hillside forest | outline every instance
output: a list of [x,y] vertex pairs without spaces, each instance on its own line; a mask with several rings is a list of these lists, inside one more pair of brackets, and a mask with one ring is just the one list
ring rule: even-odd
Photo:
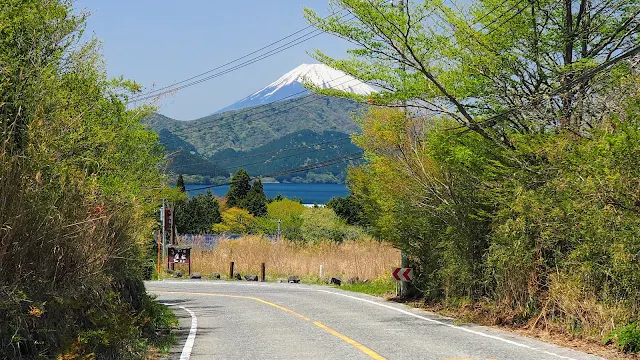
[[211,115],[195,120],[179,121],[154,113],[144,118],[143,122],[160,135],[160,140],[165,149],[168,162],[167,172],[175,183],[177,174],[182,174],[187,184],[219,184],[228,182],[232,174],[242,167],[252,176],[271,177],[272,181],[304,183],[345,183],[347,166],[358,162],[342,162],[329,166],[293,174],[278,174],[284,170],[315,165],[334,158],[361,151],[357,146],[349,141],[350,134],[359,132],[359,128],[352,117],[364,111],[366,105],[347,99],[310,94],[302,97]]

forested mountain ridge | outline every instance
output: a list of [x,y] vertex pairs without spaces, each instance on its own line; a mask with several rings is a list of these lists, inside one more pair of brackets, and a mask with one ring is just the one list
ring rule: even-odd
[[160,143],[164,146],[167,162],[167,168],[168,172],[181,173],[186,169],[189,174],[210,177],[225,177],[228,175],[225,169],[214,163],[198,152],[196,148],[191,144],[183,140],[167,129],[161,129],[158,134]]
[[[303,98],[281,101],[273,104],[216,114],[190,121],[175,120],[155,112],[143,121],[158,134],[167,154],[169,172],[186,174],[188,182],[211,182],[215,178],[226,178],[240,167],[245,167],[251,176],[259,176],[303,166],[313,165],[332,158],[356,152],[359,148],[350,142],[349,134],[360,132],[358,125],[352,120],[353,115],[364,110],[364,106],[349,100],[316,95],[310,95]],[[280,177],[280,181],[331,182],[343,182],[346,176],[346,163],[340,163],[326,168],[318,169],[310,175],[303,173]]]
[[315,132],[332,131],[347,133],[358,132],[358,126],[352,121],[352,113],[362,111],[363,106],[350,100],[313,95],[307,97],[281,101],[268,106],[261,106],[207,116],[199,119],[188,121],[181,121],[172,119],[160,114],[154,114],[143,121],[159,134],[162,129],[166,129],[183,140],[193,145],[201,155],[209,157],[225,149],[232,149],[236,151],[247,151],[269,143],[286,135],[303,130],[310,130]]
[[[288,135],[252,150],[243,152],[237,152],[231,149],[227,149],[217,153],[210,160],[231,174],[243,167],[250,174],[267,175],[295,168],[311,166],[320,162],[358,152],[360,148],[352,143],[349,134],[333,131],[325,131],[321,133],[317,133],[310,130],[303,130]],[[307,182],[330,183],[345,182],[347,163],[342,162],[308,172],[274,176],[280,182]]]

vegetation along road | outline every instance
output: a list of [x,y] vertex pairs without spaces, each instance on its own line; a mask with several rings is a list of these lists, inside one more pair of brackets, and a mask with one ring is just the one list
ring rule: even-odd
[[205,282],[199,281],[163,281],[145,283],[148,291],[158,295],[158,301],[173,305],[180,320],[180,338],[170,357],[177,359],[260,359],[475,359],[597,359],[597,357],[490,328],[472,325],[457,325],[449,319],[370,296],[319,286],[277,283]]

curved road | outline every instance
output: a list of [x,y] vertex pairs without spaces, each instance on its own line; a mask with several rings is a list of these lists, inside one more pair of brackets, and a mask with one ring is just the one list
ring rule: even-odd
[[473,325],[456,326],[451,319],[370,296],[343,291],[329,287],[294,284],[183,280],[175,281],[166,280],[145,283],[149,292],[157,295],[159,301],[173,306],[180,320],[179,344],[171,354],[170,359],[422,359],[570,359],[583,360],[600,358],[495,329]]

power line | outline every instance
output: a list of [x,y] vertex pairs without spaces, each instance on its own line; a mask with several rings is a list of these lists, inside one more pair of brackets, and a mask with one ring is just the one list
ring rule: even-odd
[[260,164],[264,164],[268,161],[280,160],[297,156],[305,155],[322,151],[328,150],[330,148],[324,148],[320,149],[316,149],[299,153],[292,154],[285,156],[277,157],[265,160],[266,161],[262,161],[246,164],[241,165],[237,165],[230,167],[225,167],[225,169],[235,169],[247,167]]
[[[302,103],[297,106],[290,107],[285,109],[281,109],[274,114],[269,114],[266,116],[258,118],[250,119],[248,120],[255,121],[260,120],[266,117],[276,115],[286,111],[292,110],[298,107],[308,104],[313,101],[317,100],[317,98],[310,101]],[[525,0],[521,0],[520,2],[513,6],[495,19],[491,22],[485,26],[485,28],[490,25],[494,23],[514,8]],[[482,19],[489,15],[501,6],[497,6],[487,13],[480,18]],[[261,112],[252,114],[253,116],[261,114],[266,112],[271,109],[266,109]],[[289,96],[290,97],[300,94],[306,91],[303,91]],[[286,158],[298,155],[303,155],[301,154],[294,154],[296,155],[287,156],[283,157]],[[307,97],[303,97],[294,101],[297,102]],[[252,163],[253,164],[245,164],[244,166],[256,165]],[[234,116],[229,120],[233,120],[233,117],[240,114],[234,114]],[[206,81],[206,79],[203,79],[198,81],[198,82],[202,81]],[[326,149],[320,149],[312,152],[324,150]],[[248,112],[255,109],[247,109]],[[222,123],[218,123],[215,125],[222,125]],[[189,165],[183,165],[186,166],[193,166],[194,164]],[[352,82],[352,79],[348,80]],[[256,153],[255,156],[259,156]],[[346,74],[342,76],[343,78]],[[289,105],[288,103],[284,105]],[[241,167],[240,165],[236,167]],[[309,35],[308,34],[302,37]],[[510,19],[514,17],[512,16]],[[310,96],[314,94],[310,94]],[[273,49],[276,50],[278,49]],[[240,66],[243,64],[239,65]]]
[[[173,92],[204,82],[242,68],[265,59],[318,36],[324,33],[324,31],[317,29],[309,33],[304,34],[259,56],[241,63],[233,67],[197,80],[184,84],[189,81],[193,80],[229,65],[237,62],[285,40],[312,27],[310,25],[286,37],[272,43],[260,49],[236,59],[223,65],[184,80],[175,83],[171,85],[136,96],[129,100],[129,102],[142,101]],[[350,15],[348,13],[338,17],[338,21]],[[326,17],[325,19],[338,14],[335,13]],[[181,85],[176,88],[175,85]]]
[[[278,110],[274,113],[271,113],[261,117],[255,118],[249,117],[243,120],[250,121],[255,121],[264,119],[287,111],[292,110],[318,100],[322,99],[324,98],[307,90],[305,90],[298,93],[297,94],[306,92],[310,94],[302,96],[284,104],[277,104],[285,99],[282,99],[271,103],[259,105],[240,110],[239,112],[231,114],[225,121],[218,121],[212,124],[203,122],[200,124],[194,124],[193,128],[198,129],[198,128],[215,126],[224,125],[234,121],[237,116],[250,112],[258,108],[265,107],[269,107],[269,108],[257,113],[252,114],[248,116],[258,115],[266,112],[270,110]],[[335,85],[336,87],[352,81],[357,81],[359,80],[354,78]],[[296,105],[296,103],[311,97],[315,97],[310,101],[306,102]],[[346,74],[342,76],[332,80],[329,83],[344,77],[348,75]],[[283,107],[293,104],[295,105],[284,109]]]
[[[498,16],[479,30],[480,32],[487,29],[488,27],[492,25],[499,20],[508,13],[519,6],[519,5],[525,1],[526,0],[520,0],[520,1]],[[491,31],[495,31],[498,27],[499,29],[500,25],[493,30]],[[520,10],[520,12],[517,12],[516,15],[520,13],[523,10]],[[505,0],[502,4],[503,4],[507,3],[506,2]],[[527,6],[523,7],[526,8]],[[485,16],[481,17],[484,18]],[[480,21],[479,19],[478,22]]]
[[[499,25],[497,26],[492,30],[487,33],[487,35],[488,35],[496,31],[502,27],[504,25],[510,21],[514,18],[519,15],[525,10],[528,8],[529,4],[528,2],[524,7],[520,8],[517,12],[504,21]],[[525,0],[521,0],[518,4],[522,3]],[[486,27],[482,28],[485,29],[486,29]]]
[[198,78],[205,75],[235,63],[239,61],[257,53],[296,35],[302,32],[307,30],[313,27],[310,25],[289,35],[271,43],[258,49],[226,63],[209,70],[193,76],[191,77],[157,89],[152,90],[146,93],[139,95],[142,96],[146,96],[184,83]]
[[[482,125],[493,121],[505,116],[518,110],[523,110],[529,108],[535,104],[550,100],[562,92],[570,89],[587,79],[592,78],[609,67],[621,61],[634,56],[640,53],[640,45],[639,45],[619,55],[606,61],[595,67],[585,71],[579,76],[573,78],[572,80],[549,92],[537,95],[543,98],[534,99],[528,103],[519,106],[513,107],[500,113],[483,120],[475,123],[475,125]],[[472,130],[466,125],[461,125],[448,130],[455,130],[463,128],[468,128],[464,131]],[[496,123],[492,123],[487,126],[493,126]]]
[[304,35],[266,53],[261,55],[258,57],[244,62],[231,68],[222,71],[183,85],[158,93],[133,98],[128,102],[134,102],[147,100],[178,91],[224,75],[245,67],[275,55],[299,44],[321,35],[323,32],[314,31],[312,33]]

